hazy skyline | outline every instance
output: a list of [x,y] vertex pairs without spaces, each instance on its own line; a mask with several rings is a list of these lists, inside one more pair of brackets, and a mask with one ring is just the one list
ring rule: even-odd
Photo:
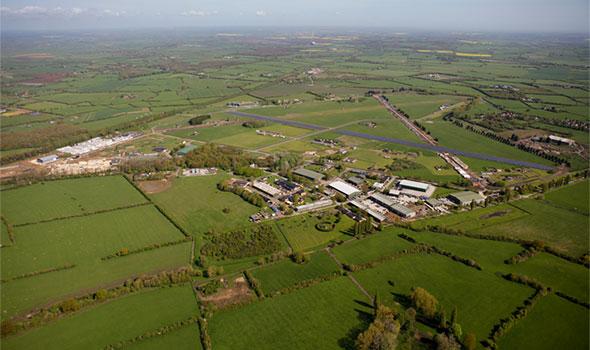
[[151,0],[110,0],[100,1],[78,0],[53,0],[39,1],[3,0],[1,10],[2,30],[45,30],[115,28],[184,27],[248,26],[382,27],[433,30],[446,30],[502,32],[569,32],[588,33],[589,6],[587,0],[564,0],[560,1],[538,0],[408,0],[309,0],[287,1],[256,0],[252,1],[206,0],[202,1],[170,0],[164,2]]

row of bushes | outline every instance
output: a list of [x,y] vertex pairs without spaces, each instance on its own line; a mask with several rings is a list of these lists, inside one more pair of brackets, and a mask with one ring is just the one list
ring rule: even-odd
[[163,243],[156,243],[140,248],[134,250],[130,250],[127,248],[123,248],[119,250],[119,251],[115,253],[101,258],[101,260],[109,260],[115,258],[144,252],[160,248],[176,245],[192,241],[192,237],[184,237],[184,238],[176,241],[172,241]]
[[530,311],[543,296],[547,295],[548,290],[543,288],[541,289],[537,289],[535,293],[524,301],[523,305],[517,307],[508,318],[501,319],[496,325],[494,325],[488,338],[482,342],[485,347],[494,349],[497,348],[496,342],[501,336],[507,332],[520,320],[527,316]]
[[215,294],[222,286],[221,282],[219,280],[215,279],[211,281],[209,281],[209,282],[199,286],[197,288],[203,295],[208,296]]
[[590,308],[590,304],[588,302],[578,299],[575,297],[568,295],[565,294],[559,291],[556,291],[555,294],[569,301],[584,307],[586,308]]
[[505,264],[513,265],[514,264],[521,263],[538,254],[540,252],[532,247],[526,247],[525,249],[520,252],[516,255],[509,258],[505,260],[504,261]]
[[183,267],[175,270],[165,271],[152,275],[144,275],[133,279],[129,279],[117,286],[106,289],[101,289],[94,292],[55,303],[43,308],[29,312],[27,319],[14,318],[2,321],[1,330],[2,337],[43,325],[59,317],[102,302],[110,299],[114,299],[147,288],[155,288],[187,283],[191,280],[193,276],[201,276],[201,271],[187,267]]
[[287,294],[295,291],[301,289],[310,287],[319,283],[335,279],[336,278],[342,276],[341,272],[336,272],[336,271],[329,274],[314,278],[301,281],[291,286],[282,288],[273,292],[272,294],[266,297],[272,297]]
[[14,227],[21,227],[39,224],[68,219],[81,217],[90,216],[97,214],[105,213],[119,210],[132,208],[149,205],[152,203],[141,203],[135,204],[114,208],[104,209],[91,212],[87,212],[80,214],[71,215],[67,216],[48,219],[32,222],[23,223],[14,225]]
[[211,350],[212,348],[211,339],[209,335],[208,328],[208,323],[207,319],[203,317],[199,317],[198,320],[198,324],[200,332],[200,338],[201,344],[204,350]]
[[209,119],[211,118],[211,114],[206,114],[202,115],[199,115],[190,119],[189,119],[188,123],[191,125],[199,125],[203,124],[204,121]]
[[370,262],[368,262],[360,265],[343,263],[342,266],[344,270],[352,272],[356,272],[370,268],[373,268],[384,262],[397,259],[406,255],[417,254],[422,253],[429,254],[433,253],[432,247],[423,244],[419,244],[411,248],[403,250],[390,255],[384,256]]
[[246,270],[245,269],[244,274],[244,275],[250,286],[254,291],[259,298],[262,299],[265,297],[264,293],[262,289],[259,281],[252,275],[250,271]]
[[217,187],[220,191],[229,192],[233,193],[241,197],[242,199],[251,204],[262,208],[267,205],[263,197],[257,193],[249,191],[241,187],[229,185],[228,181],[223,181],[219,183],[218,182]]
[[11,243],[15,243],[15,239],[14,234],[13,225],[7,221],[5,217],[2,215],[0,215],[0,219],[3,225],[5,225],[8,237],[11,242]]
[[197,321],[197,317],[193,316],[181,321],[177,321],[171,324],[152,330],[146,332],[129,340],[121,341],[115,344],[106,345],[105,349],[120,349],[131,345],[138,342],[152,338],[163,336],[171,332],[191,325]]
[[73,264],[68,264],[58,267],[41,270],[30,272],[16,276],[4,279],[1,280],[2,283],[30,277],[36,276],[48,273],[64,270],[73,268],[77,265]]
[[395,223],[396,226],[406,228],[416,232],[428,231],[446,234],[450,235],[467,237],[471,238],[496,241],[516,243],[525,246],[541,246],[537,249],[561,258],[570,262],[582,265],[586,267],[590,267],[590,262],[589,255],[585,254],[578,258],[565,254],[545,245],[543,241],[533,241],[498,235],[490,235],[475,233],[465,232],[459,229],[454,229],[437,225],[427,225],[422,228],[416,227],[409,223]]

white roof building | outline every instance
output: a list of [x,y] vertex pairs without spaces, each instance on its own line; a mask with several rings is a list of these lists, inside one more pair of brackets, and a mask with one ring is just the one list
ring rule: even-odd
[[322,208],[329,206],[331,206],[334,202],[330,199],[324,199],[326,200],[321,200],[307,204],[298,206],[294,209],[299,212],[307,211]]
[[253,187],[273,197],[278,195],[282,193],[281,192],[280,190],[264,182],[256,181],[253,182]]
[[330,187],[342,193],[348,197],[352,197],[357,195],[361,193],[361,191],[357,188],[351,185],[346,183],[343,181],[338,180],[333,182],[329,184],[329,188]]
[[408,180],[400,180],[398,184],[399,187],[412,189],[413,190],[423,191],[424,192],[428,190],[429,184]]

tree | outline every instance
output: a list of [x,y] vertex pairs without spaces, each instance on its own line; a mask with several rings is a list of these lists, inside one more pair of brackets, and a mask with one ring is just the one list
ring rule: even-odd
[[460,350],[460,346],[457,342],[452,335],[447,335],[443,333],[438,333],[434,338],[437,350]]
[[455,305],[452,311],[450,321],[451,325],[455,325],[453,324],[457,323],[458,310],[456,306]]
[[420,287],[417,287],[413,289],[411,296],[414,306],[428,318],[432,319],[435,315],[437,310],[438,302],[436,298],[429,293],[424,289]]
[[475,334],[472,332],[468,333],[467,333],[463,341],[463,343],[466,349],[469,350],[475,350],[477,345],[477,342]]
[[377,310],[374,321],[370,324],[368,329],[360,334],[359,335],[356,341],[356,348],[360,350],[371,350],[375,349],[384,350],[394,350],[397,346],[397,340],[400,330],[400,325],[395,317],[396,315],[394,311],[387,307],[382,305],[377,305]]

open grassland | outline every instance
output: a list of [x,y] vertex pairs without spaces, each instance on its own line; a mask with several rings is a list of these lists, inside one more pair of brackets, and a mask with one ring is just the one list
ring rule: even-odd
[[[144,333],[188,318],[198,313],[194,295],[189,285],[175,287],[156,289],[126,296],[91,308],[53,322],[41,328],[34,329],[25,333],[2,340],[3,349],[100,349],[120,341],[129,340]],[[195,339],[185,338],[186,343]],[[196,327],[192,327],[193,332],[198,332]],[[197,348],[198,344],[193,344],[193,348]]]
[[159,350],[163,349],[186,350],[201,350],[202,348],[198,326],[194,323],[161,336],[151,338],[137,342],[125,347],[125,349],[140,350]]
[[424,95],[409,93],[401,93],[399,94],[391,94],[387,96],[392,104],[409,115],[411,119],[417,119],[428,115],[439,110],[439,107],[443,105],[453,105],[465,99],[459,96],[445,95]]
[[514,327],[506,334],[501,337],[498,343],[500,349],[537,349],[541,350],[560,349],[589,349],[588,331],[590,324],[588,314],[588,309],[572,303],[554,295],[550,295],[541,299],[533,308],[523,320],[518,321]]
[[398,119],[391,115],[391,120],[378,120],[373,122],[376,126],[370,126],[366,124],[373,121],[363,122],[356,124],[349,125],[343,128],[344,129],[362,133],[372,135],[394,138],[416,142],[421,142],[421,139],[411,131]]
[[86,214],[98,211],[145,203],[146,199],[121,176],[100,176],[98,177],[49,181],[15,189],[2,191],[1,196],[2,210],[8,221],[14,224],[32,223],[62,217]]
[[423,231],[424,232],[410,232],[409,235],[416,239],[417,242],[435,246],[444,250],[449,251],[461,257],[472,259],[479,263],[484,270],[491,272],[504,271],[507,266],[503,261],[517,254],[524,249],[519,245],[514,243],[477,239]]
[[175,245],[104,261],[98,260],[89,260],[72,268],[9,281],[2,284],[1,295],[2,301],[2,318],[12,316],[53,301],[60,300],[64,296],[91,291],[115,282],[120,283],[131,276],[136,276],[148,273],[153,273],[163,270],[168,270],[188,265],[190,258],[191,242]]
[[398,234],[408,232],[408,230],[397,228],[388,228],[381,232],[378,232],[360,240],[352,240],[344,244],[333,248],[332,251],[341,262],[351,264],[361,264],[376,260],[382,257],[394,254],[403,250],[411,248],[414,245],[407,241],[398,237]]
[[404,304],[406,296],[410,295],[412,287],[420,287],[424,288],[437,298],[448,315],[455,305],[458,309],[458,321],[461,325],[464,333],[475,332],[479,340],[486,337],[494,324],[500,319],[506,317],[529,296],[533,293],[533,289],[506,281],[490,272],[480,271],[439,255],[428,255],[420,254],[400,258],[353,274],[369,293],[378,293],[385,304],[391,304],[395,301]]
[[548,205],[539,200],[529,199],[523,199],[510,204],[516,208],[526,211],[531,214],[518,219],[483,228],[477,231],[484,234],[500,235],[529,240],[542,240],[555,249],[574,256],[582,255],[588,251],[587,245],[589,236],[588,229],[590,222],[587,215],[580,214],[567,210]]
[[317,230],[315,225],[321,222],[314,214],[304,214],[278,221],[277,222],[280,231],[284,234],[294,251],[303,251],[323,245],[333,240],[338,240],[351,238],[348,234],[353,225],[353,221],[346,216],[342,215],[341,220],[332,231],[324,232]]
[[349,339],[349,331],[362,325],[371,310],[363,305],[368,301],[348,278],[343,277],[322,283],[284,295],[249,304],[240,309],[217,312],[210,321],[209,328],[213,349],[275,349],[279,348],[316,349],[339,349],[346,345],[351,346],[354,340]]
[[578,183],[564,187],[554,191],[545,194],[545,199],[552,203],[554,205],[559,207],[576,211],[587,216],[590,211],[589,205],[590,191],[590,181],[583,181]]
[[552,255],[544,253],[541,253],[521,263],[509,266],[509,271],[535,278],[544,284],[553,288],[553,289],[575,297],[581,300],[588,300],[589,296],[590,278],[588,268],[578,264],[575,264]]
[[[222,173],[213,176],[193,177],[184,177],[176,179],[171,188],[163,192],[151,195],[152,199],[176,222],[188,232],[194,234],[203,233],[211,229],[220,231],[224,231],[242,225],[249,224],[248,217],[257,212],[258,208],[246,202],[233,193],[219,191],[216,186],[218,182],[228,178],[228,175]],[[230,208],[229,214],[222,213],[224,208]]]
[[38,271],[74,264],[83,264],[116,253],[125,248],[131,251],[155,244],[177,241],[184,238],[180,231],[174,226],[151,205],[131,208],[25,226],[15,228],[16,244],[4,250],[1,258],[2,264],[2,277],[6,279]]
[[427,226],[441,226],[461,230],[465,232],[472,232],[482,228],[499,224],[528,216],[528,213],[514,206],[507,204],[499,204],[499,205],[482,208],[470,211],[465,211],[458,213],[420,220],[411,223],[413,227],[423,229]]
[[338,265],[334,261],[325,251],[319,251],[309,255],[310,261],[303,264],[298,264],[289,259],[285,259],[271,265],[257,269],[252,272],[253,276],[259,281],[265,294],[269,295],[278,290],[292,286],[299,282],[324,276],[339,271]]

